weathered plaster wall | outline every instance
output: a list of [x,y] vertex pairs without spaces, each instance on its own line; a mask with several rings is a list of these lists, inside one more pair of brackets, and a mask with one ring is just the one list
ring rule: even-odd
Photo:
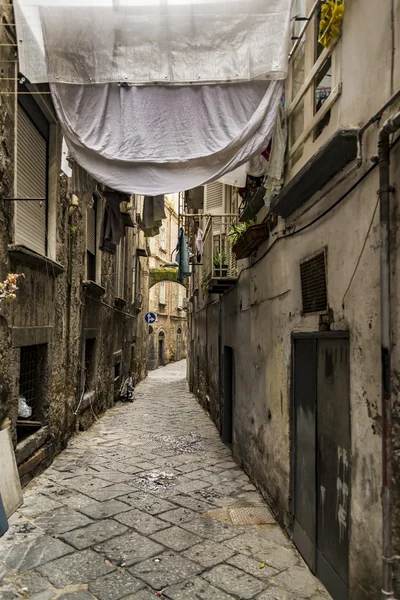
[[[352,600],[365,600],[379,594],[381,570],[381,502],[380,322],[379,212],[377,208],[378,168],[326,217],[299,235],[281,240],[253,267],[242,272],[238,283],[232,291],[222,297],[222,345],[232,346],[235,354],[234,456],[245,468],[253,480],[271,501],[282,523],[290,529],[290,442],[291,334],[297,332],[314,332],[319,330],[318,316],[302,316],[299,262],[326,247],[328,254],[327,276],[329,305],[333,312],[332,330],[348,330],[350,334],[350,387],[352,447],[350,561]],[[218,303],[192,314],[193,340],[190,369],[191,387],[198,395],[203,406],[206,395],[210,397],[210,413],[218,424],[218,360],[214,351],[218,326]],[[399,468],[399,431],[398,380],[399,360],[397,339],[399,334],[398,233],[399,214],[397,205],[399,182],[400,149],[399,144],[392,152],[392,181],[396,190],[393,196],[393,240],[392,248],[394,372],[395,511],[394,522],[396,554],[399,550],[399,511],[400,507]],[[332,204],[355,180],[354,176],[344,185],[338,185],[337,189],[307,213],[306,224]],[[366,157],[376,152],[378,125],[366,138]],[[265,243],[258,251],[256,260],[268,250]],[[365,247],[362,251],[372,221]]]
[[[69,216],[70,196],[68,179],[61,172],[61,133],[56,123],[52,124],[49,164],[49,195],[55,200],[49,223],[49,254],[54,262],[10,251],[14,238],[13,212],[15,203],[4,200],[14,197],[14,145],[16,94],[0,94],[0,281],[11,271],[23,273],[25,277],[19,281],[17,300],[12,304],[0,303],[0,423],[9,418],[23,485],[51,461],[53,456],[63,448],[76,430],[88,428],[118,397],[121,382],[131,374],[136,382],[146,375],[147,335],[136,310],[132,276],[138,234],[136,229],[127,228],[127,245],[124,302],[116,301],[115,257],[101,254],[101,280],[97,283],[104,287],[104,295],[86,292],[83,283],[86,278],[85,257],[86,250],[85,207],[82,203],[73,215]],[[40,416],[45,426],[38,432],[17,445],[16,424],[18,413],[19,377],[21,346],[38,344],[46,344],[43,362],[41,360]],[[95,376],[89,400],[82,395],[82,368],[84,364],[84,339],[96,336]],[[147,258],[141,258],[143,276],[138,284],[138,291],[142,299],[142,310],[148,306],[148,281]],[[15,82],[5,81],[4,77],[14,77],[15,62],[7,67],[2,63],[0,87],[2,92],[13,91]],[[1,45],[0,60],[16,60],[15,49]],[[3,22],[14,23],[12,12],[4,6],[0,10]],[[0,27],[0,42],[4,44],[14,41],[7,35],[11,28]],[[120,376],[116,380],[114,366],[117,360],[121,360]]]

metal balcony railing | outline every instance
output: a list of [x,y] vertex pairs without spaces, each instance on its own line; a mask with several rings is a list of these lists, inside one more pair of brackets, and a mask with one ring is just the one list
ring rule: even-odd
[[209,280],[213,278],[233,278],[237,276],[236,260],[228,236],[232,223],[238,221],[238,216],[233,214],[225,214],[216,216],[207,216],[203,240],[203,271],[205,280]]

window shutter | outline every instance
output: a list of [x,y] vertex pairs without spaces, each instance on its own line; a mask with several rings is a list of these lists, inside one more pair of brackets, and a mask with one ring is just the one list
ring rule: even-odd
[[96,212],[94,203],[96,202],[95,198],[94,200],[93,206],[89,206],[86,213],[87,219],[87,249],[91,254],[96,255]]
[[205,204],[205,212],[207,213],[211,212],[217,214],[222,212],[223,204],[223,184],[219,182],[213,182],[205,186],[205,195],[206,199]]
[[[47,198],[47,143],[22,107],[18,105],[17,136],[16,185],[18,198]],[[17,244],[21,244],[42,255],[46,255],[46,240],[47,202],[28,201],[24,202],[15,202],[15,239]]]
[[160,290],[159,303],[165,305],[166,303],[166,286],[165,281],[161,281],[160,284]]

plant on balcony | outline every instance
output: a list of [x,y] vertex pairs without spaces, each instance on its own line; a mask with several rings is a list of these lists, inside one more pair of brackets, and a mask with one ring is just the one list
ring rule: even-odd
[[254,222],[244,222],[246,223],[233,224],[228,234],[229,239],[232,246],[232,250],[235,255],[237,260],[250,256],[257,248],[264,241],[268,238],[269,230],[269,223],[254,224]]
[[213,265],[217,276],[227,277],[228,271],[227,257],[224,250],[220,251],[216,249],[213,256]]
[[232,222],[228,235],[228,238],[232,246],[233,246],[238,243],[240,239],[244,236],[244,234],[250,225],[251,224],[247,222],[239,223]]

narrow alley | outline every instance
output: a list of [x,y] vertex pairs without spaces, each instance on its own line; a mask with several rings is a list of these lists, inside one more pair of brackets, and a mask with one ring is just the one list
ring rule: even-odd
[[242,470],[232,460],[230,451],[220,440],[216,427],[188,389],[186,379],[186,361],[181,361],[150,373],[148,378],[137,387],[134,404],[119,404],[110,410],[88,431],[78,434],[52,464],[24,490],[24,503],[10,520],[10,530],[0,541],[0,599],[15,600],[20,598],[78,600],[149,600],[157,596],[177,600],[224,600],[243,599],[272,600],[326,600],[330,597],[305,565],[297,551],[278,526],[261,497]]

